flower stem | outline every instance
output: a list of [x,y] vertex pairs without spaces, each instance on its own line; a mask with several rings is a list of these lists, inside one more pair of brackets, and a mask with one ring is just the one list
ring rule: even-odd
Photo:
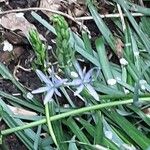
[[[120,105],[128,104],[133,103],[133,99],[127,99],[129,100],[117,101],[106,103],[104,103],[100,104],[87,107],[82,107],[84,108],[77,109],[67,112],[60,114],[50,117],[49,118],[50,121],[54,121],[65,118],[65,117],[81,114],[86,112],[100,109],[104,108],[109,107]],[[1,135],[5,135],[15,132],[25,129],[40,125],[41,124],[47,123],[45,122],[48,120],[44,119],[40,119],[42,120],[37,121],[27,124],[13,128],[4,130],[1,131]],[[143,102],[150,101],[150,97],[142,97],[144,98],[139,98],[139,102]]]
[[48,127],[49,132],[56,146],[58,147],[58,143],[57,142],[56,137],[53,130],[50,118],[49,107],[49,103],[46,103],[45,106],[46,120]]

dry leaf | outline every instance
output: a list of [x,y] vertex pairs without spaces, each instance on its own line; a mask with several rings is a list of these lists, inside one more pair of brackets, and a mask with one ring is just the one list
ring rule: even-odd
[[150,118],[150,108],[147,108],[142,111],[144,112],[146,116]]
[[[60,4],[61,0],[41,0],[40,2],[40,6],[38,7],[45,8],[55,10],[59,10],[60,6]],[[53,14],[48,12],[42,12],[49,16],[50,16]]]
[[16,115],[22,115],[35,116],[38,114],[32,111],[29,111],[25,109],[11,106],[10,105],[6,105],[10,108],[8,109],[12,109],[10,110]]
[[25,43],[26,41],[22,34],[23,33],[19,33],[22,31],[18,31],[17,33],[12,31],[6,31],[4,34],[5,39],[7,39],[9,43],[10,42],[12,44],[17,45],[21,45]]
[[22,31],[25,35],[27,35],[29,30],[32,28],[32,29],[36,27],[35,26],[31,24],[27,21],[23,15],[25,14],[22,13],[10,13],[12,14],[8,14],[4,16],[0,19],[0,24],[5,28],[12,30],[18,30],[18,29]]
[[116,51],[118,58],[122,58],[123,53],[123,49],[124,45],[122,41],[120,40],[122,39],[117,38],[116,41]]

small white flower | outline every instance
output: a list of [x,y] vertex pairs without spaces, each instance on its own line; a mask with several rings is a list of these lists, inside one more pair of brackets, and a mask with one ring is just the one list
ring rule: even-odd
[[138,82],[142,85],[143,84],[147,84],[147,81],[145,80],[141,80]]
[[141,85],[141,89],[145,91],[146,89],[145,85]]
[[125,45],[126,47],[131,46],[131,43],[126,43]]
[[31,100],[33,99],[33,95],[29,92],[27,94],[27,98]]
[[130,92],[128,89],[124,88],[124,90],[125,94],[129,94]]
[[146,90],[146,86],[147,82],[144,80],[140,80],[139,82],[142,90]]
[[139,56],[139,52],[137,50],[135,53],[134,51],[134,56],[137,56],[135,57]]
[[77,78],[78,76],[79,75],[75,72],[73,71],[72,70],[71,75],[73,78]]
[[13,45],[6,40],[2,43],[4,44],[3,49],[3,51],[7,51],[11,52],[13,49]]
[[69,108],[71,106],[68,104],[64,104],[63,107],[65,108]]
[[50,50],[52,50],[52,46],[48,45],[47,49]]
[[107,82],[107,84],[112,86],[116,84],[118,82],[114,79],[108,79]]
[[121,58],[120,60],[120,64],[124,66],[127,65],[128,65],[128,61],[124,58]]

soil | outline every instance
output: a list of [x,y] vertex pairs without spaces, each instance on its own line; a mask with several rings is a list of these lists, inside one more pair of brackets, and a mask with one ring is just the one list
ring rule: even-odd
[[[32,48],[27,39],[24,35],[20,34],[20,31],[13,31],[0,27],[0,41],[3,42],[4,40],[8,40],[14,47],[14,49],[12,53],[5,51],[5,52],[1,50],[0,53],[0,62],[4,63],[10,70],[13,74],[18,64],[24,68],[29,69],[32,67],[31,62],[32,62],[34,58],[34,54],[32,50]],[[38,83],[40,83],[39,79],[35,78],[35,73],[32,71],[27,71],[23,69],[19,68],[18,68],[15,74],[16,78],[29,90],[32,90],[38,87]],[[2,2],[0,2],[0,6],[3,10],[7,10],[32,7],[38,7],[40,2],[40,0],[8,0],[8,3]],[[45,28],[34,19],[30,14],[30,12],[25,12],[25,15],[24,15],[29,22],[35,25],[39,33],[43,35],[44,37],[50,45],[55,46],[53,42],[52,41],[55,37],[54,35],[48,32],[46,28]],[[19,139],[13,134],[6,137],[4,144],[10,150],[26,150],[26,148],[23,143],[21,143]],[[112,6],[108,5],[107,1],[103,0],[99,0],[101,1],[97,2],[96,6],[101,14],[103,14],[112,13],[114,9]],[[0,90],[4,91],[8,93],[16,93],[18,92],[16,88],[8,81],[0,79]],[[83,16],[88,14],[88,13],[83,4],[68,4],[60,2],[60,10],[66,13],[67,13],[69,8],[74,10],[77,8],[84,7],[85,12],[82,14]],[[91,33],[93,38],[91,39],[94,41],[96,37],[100,34],[94,22],[92,21],[84,21],[85,24],[89,29]],[[74,24],[72,21],[68,20],[69,26],[73,29],[80,33],[80,29],[78,25]],[[110,20],[106,20],[107,23],[109,27],[113,30],[115,30],[115,26]],[[48,17],[43,13],[40,11],[36,12],[43,17],[45,19],[50,22]],[[7,128],[6,124],[2,121],[0,123],[0,130]],[[76,104],[80,107],[84,104],[76,99]],[[0,44],[0,48],[2,49],[3,45]],[[5,149],[1,146],[0,150],[1,149]],[[50,59],[52,59],[51,56]]]

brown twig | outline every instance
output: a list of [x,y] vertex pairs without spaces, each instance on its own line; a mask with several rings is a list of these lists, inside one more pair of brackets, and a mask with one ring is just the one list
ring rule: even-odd
[[86,31],[88,31],[87,27],[82,25],[82,23],[76,20],[75,19],[75,18],[63,12],[51,9],[45,8],[36,7],[32,7],[30,8],[26,8],[18,9],[14,9],[6,11],[0,12],[0,16],[1,16],[11,13],[25,12],[28,11],[36,11],[37,10],[49,12],[61,15],[73,21],[79,25],[79,26],[83,26],[81,27]]
[[[0,16],[5,15],[11,13],[16,13],[20,12],[33,11],[39,10],[53,13],[62,15],[63,16],[73,21],[79,25],[80,27],[81,25],[83,29],[88,32],[88,30],[86,26],[82,26],[84,25],[80,22],[87,20],[91,20],[94,18],[91,16],[77,17],[73,17],[63,12],[51,9],[45,8],[36,7],[32,7],[30,8],[14,9],[6,11],[0,12]],[[102,18],[116,18],[120,17],[120,14],[118,13],[114,14],[110,14],[102,15],[98,15]],[[145,14],[139,13],[131,13],[132,16],[137,17],[142,16]],[[124,17],[127,17],[125,16],[127,15],[123,14]]]
[[[112,14],[98,15],[102,18],[119,18],[120,16],[120,14],[118,13],[114,13],[116,14]],[[91,16],[82,16],[84,17],[79,17],[73,18],[77,21],[82,21],[89,20],[93,20],[93,17]],[[134,17],[137,17],[144,16],[144,14],[140,13],[132,13],[130,14]],[[124,17],[128,17],[124,14],[123,15]]]

